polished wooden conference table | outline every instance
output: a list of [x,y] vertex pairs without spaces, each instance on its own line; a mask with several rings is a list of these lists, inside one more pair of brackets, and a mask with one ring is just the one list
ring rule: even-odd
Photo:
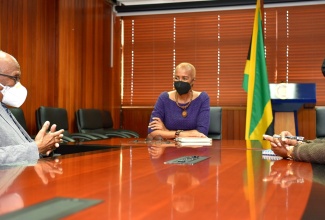
[[[113,138],[105,140],[79,143],[75,146],[71,145],[62,146],[62,149],[70,147],[94,147],[98,150],[93,151],[61,155],[54,158],[42,159],[35,165],[23,166],[6,166],[0,170],[2,173],[0,189],[0,218],[16,210],[22,210],[58,197],[65,198],[97,200],[101,202],[82,210],[68,215],[62,219],[304,219],[315,219],[325,215],[324,207],[325,193],[325,166],[287,160],[273,160],[262,158],[261,147],[261,142],[248,142],[241,140],[214,140],[211,146],[176,147],[172,141],[145,142],[144,139],[125,139]],[[199,162],[192,164],[166,164],[165,162],[184,156],[207,158]]]

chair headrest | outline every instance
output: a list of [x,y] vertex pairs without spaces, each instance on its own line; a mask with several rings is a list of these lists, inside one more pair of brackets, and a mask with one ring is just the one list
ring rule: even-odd
[[50,107],[46,107],[42,106],[38,108],[36,116],[39,119],[37,119],[41,127],[45,122],[46,121],[50,121],[51,125],[54,124],[58,125],[57,126],[57,130],[61,129],[68,130],[69,126],[68,125],[68,119],[67,110],[63,108]]
[[102,112],[98,109],[78,109],[77,112],[77,119],[78,127],[81,129],[88,129],[86,130],[93,129],[102,129],[103,127]]

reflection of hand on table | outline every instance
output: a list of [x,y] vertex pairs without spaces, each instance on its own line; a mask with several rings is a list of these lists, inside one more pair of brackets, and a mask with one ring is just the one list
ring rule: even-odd
[[173,190],[172,193],[172,200],[174,209],[178,212],[183,213],[188,212],[194,208],[195,200],[195,195],[191,191],[190,189],[199,185],[200,185],[200,181],[196,178],[192,176],[190,172],[184,168],[185,169],[181,168],[173,174],[167,177],[167,183],[171,185]]
[[278,160],[280,161],[275,161],[271,168],[271,171],[269,175],[262,180],[266,182],[271,182],[274,184],[278,184],[283,188],[287,188],[291,186],[293,184],[303,184],[305,180],[311,180],[312,178],[312,174],[309,169],[302,168],[305,166],[300,167],[301,163],[302,162],[296,162],[288,160]]
[[175,145],[174,141],[167,140],[161,137],[161,136],[157,136],[152,139],[153,138],[147,138],[148,147],[148,151],[152,158],[154,159],[158,159],[164,152],[166,147],[175,147]]
[[157,159],[162,155],[165,150],[165,147],[159,147],[153,146],[149,146],[148,149],[149,154],[151,155],[152,159]]
[[38,162],[34,167],[35,170],[38,175],[44,184],[48,184],[48,179],[45,175],[49,174],[51,178],[55,178],[55,175],[58,174],[62,174],[63,172],[61,165],[61,163],[59,159],[45,158],[43,158],[38,161]]

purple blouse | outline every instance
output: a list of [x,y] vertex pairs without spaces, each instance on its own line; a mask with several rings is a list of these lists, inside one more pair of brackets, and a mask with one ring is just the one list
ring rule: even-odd
[[[187,117],[182,117],[182,111],[184,110],[177,106],[175,101],[171,100],[169,97],[168,92],[162,92],[158,98],[151,115],[150,122],[151,122],[153,117],[157,117],[161,119],[165,126],[169,130],[197,130],[207,136],[210,122],[210,100],[208,95],[206,92],[202,92],[197,98],[192,101],[186,110],[187,112]],[[154,131],[150,128],[148,128],[148,133]],[[187,103],[178,105],[185,106]]]

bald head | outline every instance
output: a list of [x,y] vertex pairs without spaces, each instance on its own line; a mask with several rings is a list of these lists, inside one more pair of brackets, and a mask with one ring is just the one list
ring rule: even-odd
[[20,73],[20,66],[17,60],[11,55],[2,51],[0,51],[0,73],[7,74],[8,74],[14,71],[19,71]]

